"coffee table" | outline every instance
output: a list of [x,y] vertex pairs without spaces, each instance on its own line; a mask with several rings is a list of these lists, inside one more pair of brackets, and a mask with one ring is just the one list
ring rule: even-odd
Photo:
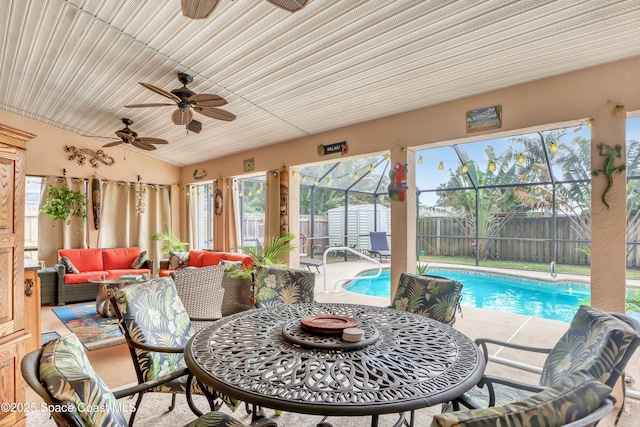
[[96,300],[96,310],[102,317],[115,317],[116,315],[115,310],[111,302],[111,297],[115,296],[118,290],[125,286],[135,283],[139,283],[144,281],[147,279],[112,279],[110,280],[103,279],[99,280],[89,280],[90,283],[97,283],[101,284]]

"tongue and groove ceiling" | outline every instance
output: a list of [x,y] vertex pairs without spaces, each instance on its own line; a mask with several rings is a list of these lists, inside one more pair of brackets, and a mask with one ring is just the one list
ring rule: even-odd
[[[193,20],[182,16],[180,0],[0,0],[0,108],[82,135],[111,136],[122,127],[121,117],[133,119],[132,129],[142,136],[169,140],[152,152],[129,148],[180,167],[215,158],[504,87],[640,55],[640,0],[527,1],[347,0],[312,0],[302,9],[292,14],[264,0],[223,0],[207,19]],[[144,82],[168,91],[182,87],[176,73],[184,72],[194,76],[188,88],[196,93],[219,94],[229,102],[221,108],[238,116],[233,122],[220,121],[195,113],[203,128],[199,135],[171,122],[174,107],[124,108],[128,104],[172,102],[137,83]],[[103,139],[91,139],[97,149],[107,142]]]

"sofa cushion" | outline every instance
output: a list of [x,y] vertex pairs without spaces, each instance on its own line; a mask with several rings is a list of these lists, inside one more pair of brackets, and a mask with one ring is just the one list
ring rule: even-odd
[[201,267],[205,266],[204,261],[204,256],[206,252],[202,250],[191,250],[190,252],[189,250],[188,262],[188,266],[193,267]]
[[65,272],[68,274],[78,274],[79,270],[74,266],[72,262],[68,257],[64,256],[60,257],[59,262],[59,263],[65,266]]
[[223,259],[223,253],[221,252],[207,251],[203,253],[203,266],[210,266],[219,265],[221,260]]
[[222,256],[224,260],[233,261],[241,261],[243,266],[245,267],[249,267],[253,266],[254,263],[252,258],[248,255],[237,253],[229,252],[225,252]]
[[147,251],[142,251],[135,259],[130,266],[130,268],[135,269],[143,268],[142,267],[148,259]]
[[178,270],[182,268],[187,267],[189,262],[189,252],[169,252],[169,269],[174,270]]
[[83,272],[76,274],[64,274],[64,284],[83,284],[88,282],[92,280],[96,281],[102,279],[102,276],[105,276],[105,279],[110,280],[116,278],[110,276],[109,272],[101,270],[97,270],[99,271]]
[[84,272],[100,271],[104,270],[103,266],[102,249],[92,248],[94,249],[85,248],[83,249],[62,249],[58,250],[58,258],[64,256],[70,259],[73,264],[81,273]]
[[220,261],[220,265],[222,265],[223,266],[225,271],[228,271],[233,270],[242,266],[242,261],[238,260],[239,261],[235,261],[225,260],[224,259]]
[[128,269],[140,254],[140,248],[136,247],[132,247],[128,248],[119,248],[103,249],[103,270]]

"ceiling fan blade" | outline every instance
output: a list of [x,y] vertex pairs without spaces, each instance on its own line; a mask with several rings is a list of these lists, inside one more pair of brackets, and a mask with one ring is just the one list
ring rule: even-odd
[[274,5],[293,13],[300,10],[305,7],[309,0],[266,0]]
[[195,19],[204,19],[210,16],[210,15],[219,3],[219,0],[181,0],[181,6],[183,15],[190,18]]
[[217,95],[211,94],[195,94],[188,98],[188,101],[196,104],[202,107],[217,107],[222,106],[227,104],[227,101],[223,98]]
[[175,110],[171,117],[174,124],[179,125],[187,125],[193,118],[193,113],[190,109],[184,110],[179,109]]
[[198,107],[193,107],[196,111],[208,117],[220,120],[228,121],[232,121],[236,119],[236,116],[233,114],[224,110],[216,108]]
[[132,143],[133,146],[144,150],[151,151],[156,149],[156,147],[150,144],[148,144],[137,140]]
[[150,103],[148,104],[134,104],[126,105],[123,107],[130,108],[142,108],[151,107],[170,106],[175,106],[175,104],[167,103]]
[[129,142],[133,142],[135,138],[134,136],[124,132],[118,131],[117,131],[114,133],[124,141]]
[[173,100],[180,102],[181,100],[180,98],[172,93],[147,83],[141,82],[139,82],[139,84],[148,89],[156,93]]
[[113,143],[108,143],[102,146],[105,147],[113,147],[124,143],[124,141],[120,140],[121,141],[111,142]]
[[150,137],[139,137],[141,138],[136,138],[136,140],[135,141],[144,143],[149,144],[168,144],[168,141],[162,139]]

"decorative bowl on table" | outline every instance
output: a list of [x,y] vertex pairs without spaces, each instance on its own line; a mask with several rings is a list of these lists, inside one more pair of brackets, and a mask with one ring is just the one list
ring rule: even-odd
[[323,334],[342,334],[343,330],[347,328],[357,328],[360,324],[360,320],[346,316],[323,314],[319,315],[306,316],[300,320],[300,324],[303,329],[313,332]]

